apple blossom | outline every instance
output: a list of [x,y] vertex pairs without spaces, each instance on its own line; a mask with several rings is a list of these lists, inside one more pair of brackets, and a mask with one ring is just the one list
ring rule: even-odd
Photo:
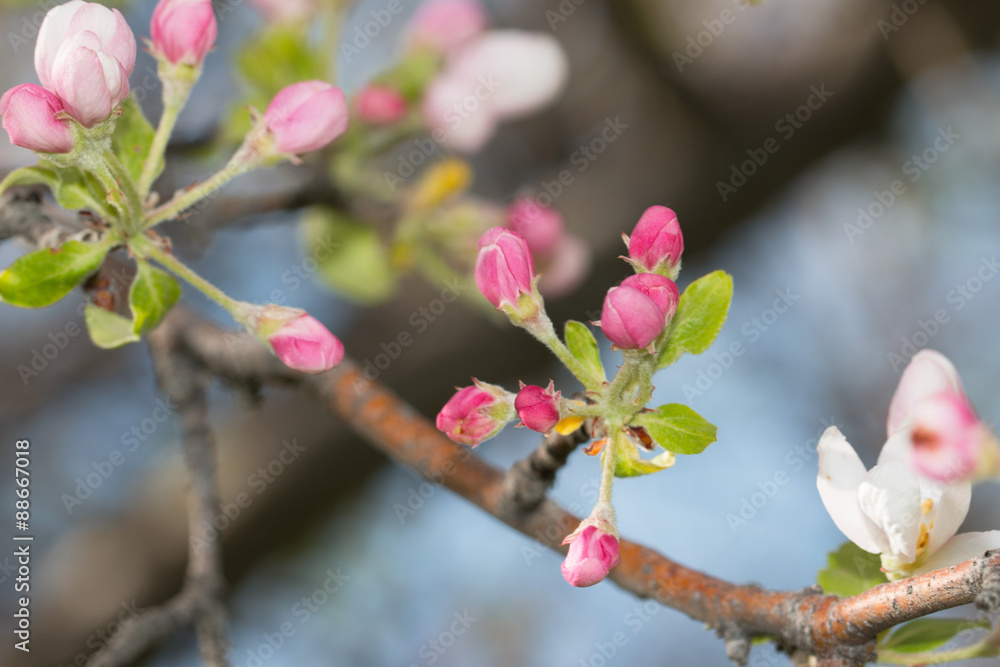
[[480,291],[495,308],[510,307],[519,312],[519,301],[522,294],[531,294],[533,290],[534,266],[532,255],[524,237],[503,227],[494,227],[485,232],[479,242],[479,250],[475,267],[475,281]]
[[475,447],[500,432],[506,424],[516,417],[514,405],[514,396],[500,387],[474,380],[474,385],[459,389],[440,411],[436,419],[436,427],[455,442]]
[[576,587],[588,587],[600,582],[605,578],[613,567],[617,566],[620,561],[619,552],[619,539],[614,535],[604,531],[596,525],[581,525],[582,529],[575,532],[565,540],[570,544],[568,553],[561,566],[562,575],[567,582]]
[[464,45],[481,33],[487,25],[487,16],[482,6],[474,0],[432,0],[421,5],[416,12],[410,24],[410,41],[415,47],[426,48],[442,53],[446,53]]
[[422,106],[423,115],[436,140],[447,143],[457,150],[467,152],[479,150],[491,137],[500,121],[517,118],[531,113],[550,103],[561,91],[567,78],[568,66],[566,57],[558,41],[549,35],[519,31],[492,31],[474,40],[451,55],[445,68],[431,83],[426,91]]
[[897,433],[886,442],[876,466],[868,471],[837,427],[829,427],[818,444],[819,466],[817,485],[822,501],[839,529],[862,550],[881,555],[884,572],[893,580],[953,565],[1000,546],[1000,531],[955,534],[968,513],[971,496],[971,484],[968,480],[950,484],[935,483],[918,475],[905,460],[910,435],[905,431]]
[[561,394],[554,389],[554,384],[551,380],[547,388],[535,385],[522,385],[520,390],[515,399],[514,405],[518,415],[526,427],[542,433],[548,433],[560,420],[560,411],[559,407]]
[[395,123],[405,117],[407,110],[407,102],[400,93],[392,87],[375,84],[368,84],[357,95],[355,99],[355,106],[359,117],[362,122],[373,125],[385,125]]
[[659,304],[636,287],[622,286],[611,288],[605,297],[600,324],[606,336],[620,349],[642,349],[650,345],[665,328],[665,315]]
[[42,86],[58,95],[63,102],[66,111],[85,127],[90,127],[109,118],[112,112],[129,94],[128,78],[134,66],[136,51],[135,37],[120,12],[96,3],[73,0],[49,10],[40,27],[35,52],[35,66]]
[[57,119],[56,114],[63,110],[63,103],[56,95],[35,84],[22,84],[7,91],[0,100],[0,114],[3,118],[2,125],[8,133],[12,144],[40,152],[49,153],[67,153],[73,150],[74,138],[67,121]]
[[673,281],[666,277],[658,274],[647,273],[630,276],[621,282],[621,286],[635,288],[653,300],[663,313],[666,323],[670,322],[676,312],[680,297],[678,286]]
[[324,372],[340,364],[344,357],[344,345],[322,324],[303,310],[273,304],[257,305],[237,301],[233,315],[261,340],[269,344],[281,361],[291,368],[308,373]]
[[296,83],[284,88],[274,97],[264,114],[264,122],[267,129],[274,137],[275,147],[279,153],[290,155],[304,154],[323,148],[345,132],[349,121],[349,112],[344,94],[340,89],[323,81],[312,80]]
[[217,24],[211,0],[160,0],[153,13],[150,31],[154,51],[174,65],[181,64],[192,66],[200,65],[208,52],[214,47],[217,34]]
[[538,204],[531,198],[520,198],[511,203],[507,210],[508,227],[522,236],[526,239],[533,253],[540,254],[545,254],[553,250],[563,236],[565,226],[562,215],[556,209]]
[[652,206],[642,214],[631,236],[626,237],[631,262],[642,270],[676,277],[680,269],[680,262],[684,247],[682,234],[676,214],[670,209],[663,206]]

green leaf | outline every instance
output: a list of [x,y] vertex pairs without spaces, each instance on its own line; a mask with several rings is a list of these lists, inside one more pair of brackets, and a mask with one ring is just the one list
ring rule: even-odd
[[440,57],[429,51],[421,51],[411,54],[394,67],[376,78],[375,82],[395,89],[409,102],[418,102],[431,79],[437,74],[441,67]]
[[52,304],[64,297],[78,284],[99,268],[109,249],[109,242],[93,244],[70,240],[58,249],[41,249],[21,257],[0,274],[0,299],[11,305],[29,308],[37,308]]
[[257,94],[269,100],[290,82],[318,79],[328,80],[327,52],[312,48],[303,27],[298,25],[271,25],[264,30],[256,37],[246,41],[235,57],[238,69]]
[[633,420],[634,424],[644,427],[656,442],[667,451],[679,454],[698,454],[717,439],[717,428],[688,406],[680,404],[666,404],[651,412],[641,413]]
[[942,618],[922,618],[897,627],[893,632],[884,642],[879,645],[879,650],[889,650],[905,653],[914,653],[928,651],[938,648],[963,631],[990,627],[988,620],[977,620]]
[[87,304],[84,313],[85,320],[91,339],[96,346],[105,349],[112,349],[140,340],[139,336],[133,331],[133,322],[129,319],[115,313],[104,310],[92,304]]
[[828,554],[828,567],[818,573],[817,582],[826,593],[846,597],[857,595],[888,581],[881,569],[881,560],[879,555],[868,553],[851,542],[846,542],[838,550]]
[[641,459],[637,446],[631,442],[625,441],[618,447],[615,469],[615,477],[635,477],[655,473],[673,466],[676,461],[675,455],[670,452],[662,452],[650,459]]
[[138,274],[130,287],[129,300],[133,315],[133,330],[135,334],[140,335],[154,328],[172,307],[179,297],[181,290],[176,280],[169,274],[153,267],[147,261],[138,261]]
[[[145,117],[134,96],[130,95],[122,104],[123,114],[118,118],[112,138],[112,150],[135,182],[139,180],[155,134],[154,128]],[[165,161],[161,158],[155,172],[156,177],[162,172]]]
[[394,293],[396,286],[395,276],[386,250],[374,229],[367,225],[356,222],[327,209],[315,208],[308,211],[303,220],[303,230],[306,241],[308,254],[318,263],[318,276],[330,286],[345,296],[361,303],[370,304],[387,301]]
[[63,208],[70,210],[88,208],[103,216],[107,216],[106,193],[96,178],[73,167],[57,167],[44,160],[35,166],[20,168],[8,175],[0,185],[0,195],[11,187],[27,185],[47,185]]
[[670,324],[667,342],[659,356],[657,368],[663,368],[672,364],[685,353],[700,354],[708,349],[719,333],[727,317],[733,293],[733,285],[732,276],[722,271],[715,271],[690,284],[681,296],[676,314]]
[[605,372],[600,357],[598,344],[592,331],[583,323],[571,320],[566,322],[564,333],[567,347],[571,353],[590,373],[596,379],[605,381]]

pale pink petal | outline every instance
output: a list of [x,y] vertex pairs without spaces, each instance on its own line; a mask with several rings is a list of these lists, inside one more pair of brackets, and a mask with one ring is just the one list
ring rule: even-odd
[[942,354],[933,350],[921,350],[912,359],[904,371],[890,405],[887,426],[889,436],[905,426],[908,419],[911,406],[921,399],[937,393],[949,391],[965,395],[960,378],[953,364]]

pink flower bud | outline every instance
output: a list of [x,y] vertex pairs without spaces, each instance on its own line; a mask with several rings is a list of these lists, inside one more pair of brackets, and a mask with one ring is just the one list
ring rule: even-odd
[[535,385],[522,385],[514,403],[518,415],[526,427],[542,433],[548,433],[560,420],[560,414],[559,405],[561,397],[560,392],[555,391],[553,382],[551,380],[549,386],[545,388]]
[[120,12],[95,3],[74,0],[49,10],[40,28],[35,53],[35,67],[43,87],[55,93],[62,99],[66,111],[87,128],[109,118],[113,110],[127,97],[129,90],[128,78],[134,66],[136,51],[135,38]]
[[321,322],[304,313],[302,315],[281,327],[269,337],[268,341],[281,361],[291,368],[308,373],[318,373],[326,371],[340,364],[344,357],[344,346]]
[[661,206],[652,206],[644,212],[628,240],[629,258],[637,265],[647,271],[668,274],[676,276],[684,249],[683,238],[676,214],[671,209]]
[[498,309],[504,306],[510,306],[517,309],[520,295],[532,293],[532,282],[534,278],[534,262],[527,242],[522,236],[503,227],[493,227],[483,234],[479,242],[479,251],[475,268],[475,279],[480,292]]
[[617,566],[620,561],[619,552],[619,541],[615,536],[601,530],[597,526],[587,525],[583,530],[571,537],[569,551],[561,566],[562,575],[567,582],[576,587],[586,587],[591,586],[603,580],[613,567]]
[[74,144],[73,136],[67,121],[55,119],[55,115],[64,110],[62,101],[54,94],[35,84],[22,84],[7,91],[0,100],[0,114],[3,118],[2,125],[8,133],[12,144],[40,152],[49,153],[66,153],[72,151]]
[[650,345],[664,329],[666,321],[664,313],[656,301],[635,287],[621,286],[609,289],[604,302],[600,324],[606,336],[620,349],[642,349]]
[[922,398],[911,407],[910,414],[912,418],[911,431],[912,459],[915,468],[922,474],[932,479],[945,482],[952,482],[970,477],[975,473],[988,445],[989,432],[980,421],[964,396],[949,391]]
[[564,235],[564,222],[561,214],[555,209],[537,204],[532,198],[522,198],[513,202],[507,209],[508,227],[522,236],[526,239],[532,252],[541,255],[550,252]]
[[678,287],[673,281],[662,275],[651,273],[646,273],[630,276],[621,283],[622,286],[635,288],[653,300],[661,310],[667,323],[672,319],[676,311],[680,296]]
[[448,401],[439,413],[436,420],[436,427],[455,442],[474,447],[497,434],[514,417],[513,396],[501,388],[474,380],[475,384],[461,389]]
[[268,21],[272,23],[287,23],[307,20],[315,10],[314,0],[249,0],[250,4]]
[[386,86],[374,84],[369,84],[360,91],[355,99],[355,104],[359,118],[365,123],[372,125],[385,125],[395,123],[403,118],[407,112],[407,103],[401,94],[393,88]]
[[199,65],[214,46],[217,35],[217,25],[211,0],[160,0],[153,13],[150,30],[153,49],[174,65],[181,64],[193,66]]
[[483,31],[487,23],[487,16],[482,6],[474,0],[433,0],[420,6],[415,14],[410,27],[412,44],[417,47],[426,48],[442,53],[447,53],[467,43]]
[[322,81],[313,80],[293,84],[284,88],[273,98],[264,115],[266,127],[274,135],[278,153],[294,155],[312,152],[326,146],[346,131],[349,120],[349,111],[344,94],[340,89]]

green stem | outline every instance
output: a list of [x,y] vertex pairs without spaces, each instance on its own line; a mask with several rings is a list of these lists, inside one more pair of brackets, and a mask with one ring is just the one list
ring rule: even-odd
[[237,314],[239,302],[229,296],[200,276],[173,256],[152,242],[133,245],[133,249],[142,252],[159,263],[203,293],[233,315]]
[[611,501],[617,457],[617,450],[622,434],[622,425],[615,423],[607,423],[608,434],[602,458],[602,473],[598,503],[604,503],[610,505]]
[[210,196],[233,179],[255,168],[258,164],[254,158],[254,150],[246,142],[232,158],[226,167],[198,185],[188,189],[179,191],[172,199],[161,206],[149,212],[143,224],[142,229],[148,229],[162,222],[176,218],[185,210],[202,200]]
[[525,328],[541,342],[549,348],[587,390],[598,391],[603,383],[603,378],[599,378],[592,374],[589,369],[572,354],[556,333],[548,317],[540,309],[539,318],[544,324],[539,327]]
[[141,222],[143,215],[142,201],[132,179],[113,151],[107,149],[103,157],[125,199],[131,224],[127,225],[131,229],[137,229]]
[[164,156],[168,142],[171,136],[179,115],[187,100],[186,96],[179,100],[167,100],[165,95],[164,103],[165,105],[149,152],[143,165],[143,169],[137,187],[139,192],[143,199],[147,198],[157,174],[157,168]]

